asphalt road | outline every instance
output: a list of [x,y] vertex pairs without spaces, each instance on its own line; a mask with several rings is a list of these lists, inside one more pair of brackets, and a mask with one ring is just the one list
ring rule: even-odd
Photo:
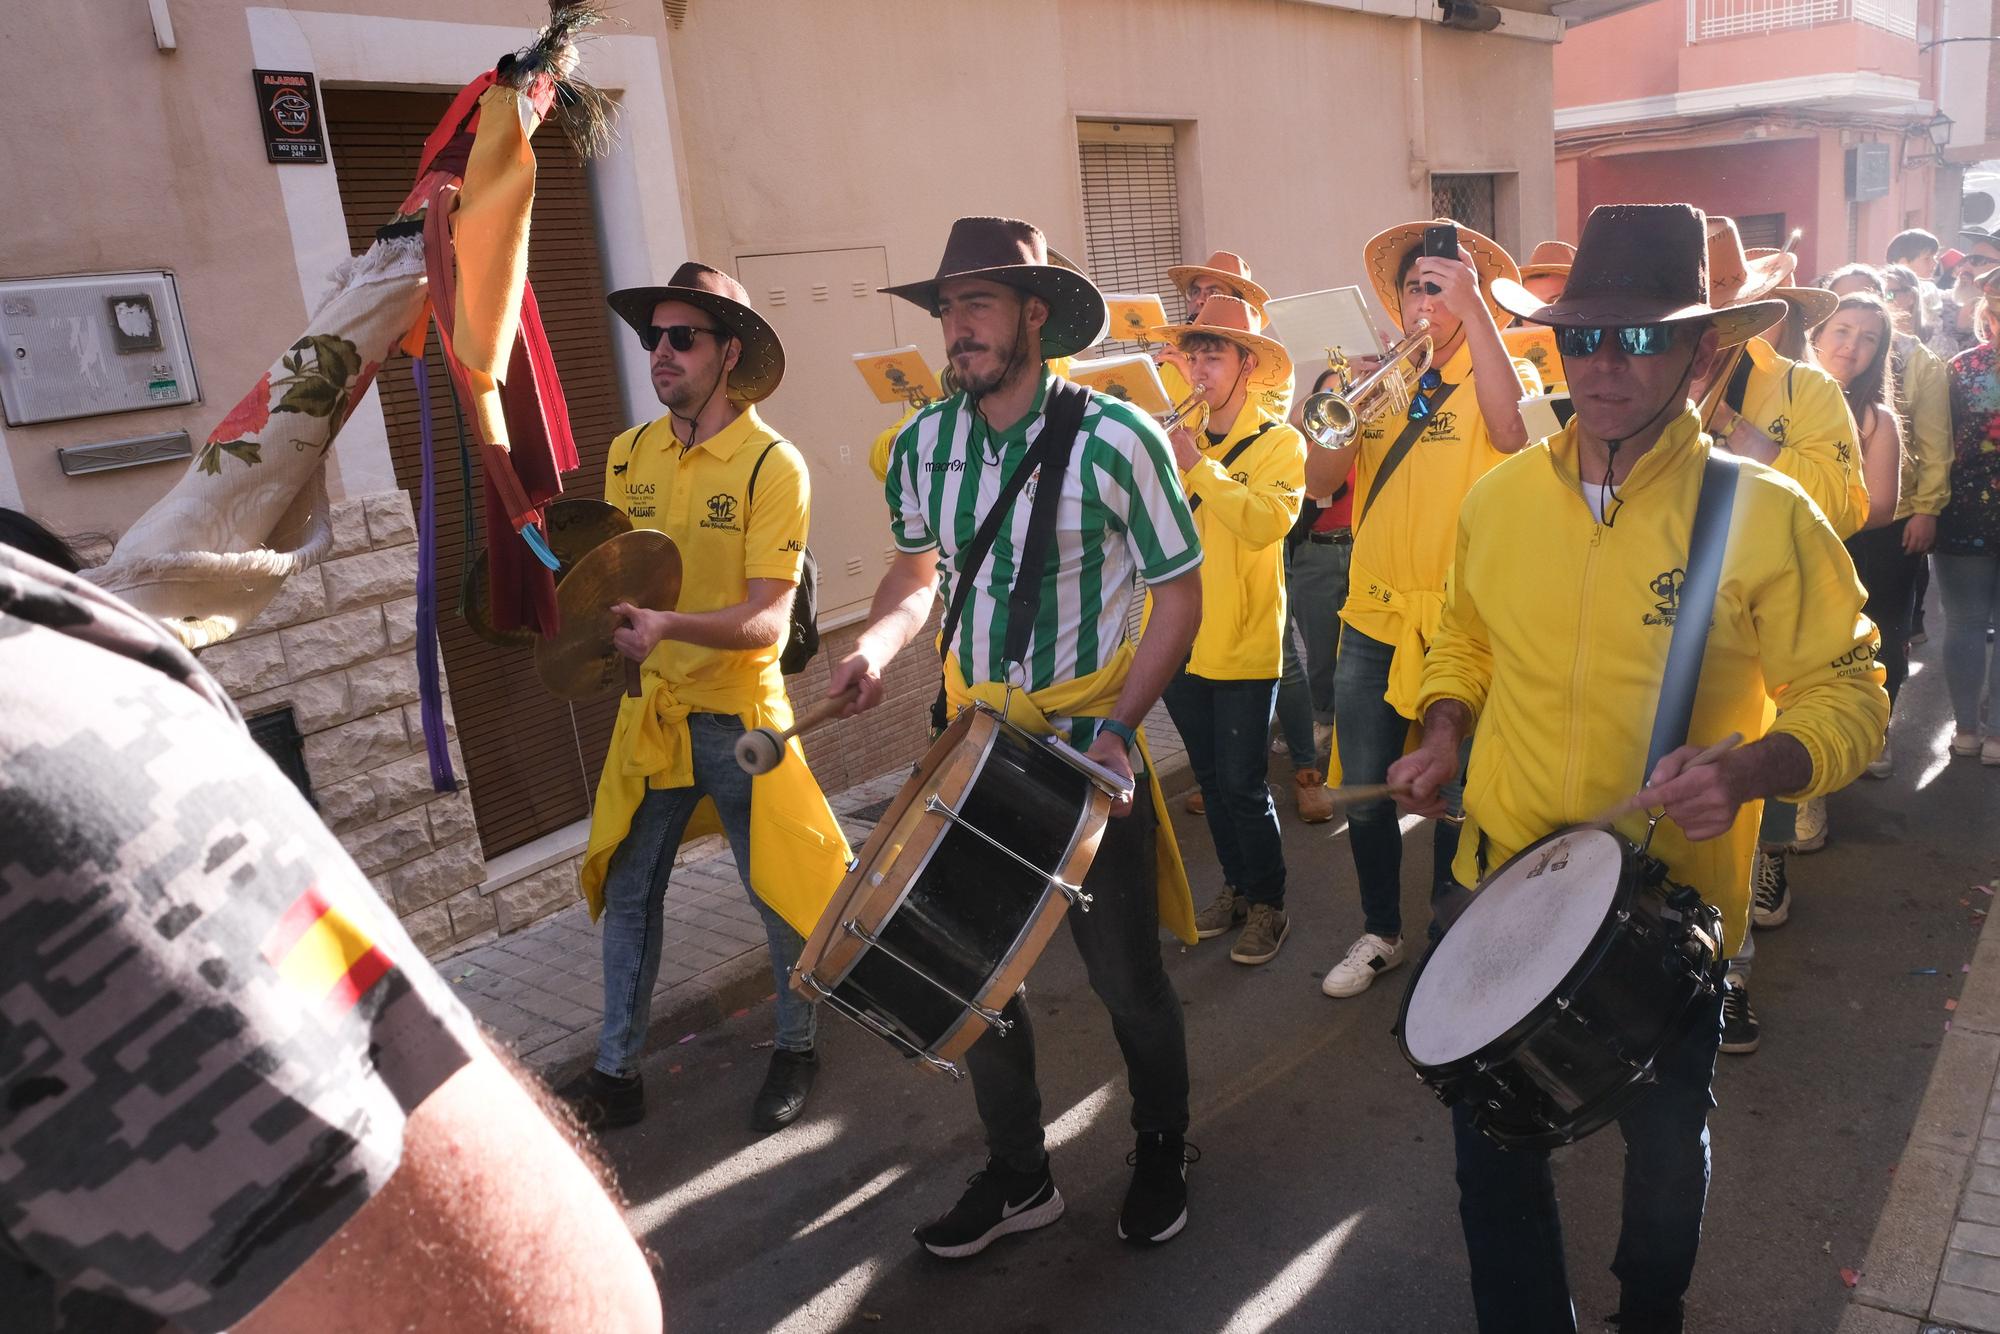
[[[1190,951],[1168,942],[1168,964],[1186,1009],[1194,1086],[1190,1226],[1170,1245],[1142,1253],[1115,1240],[1130,1140],[1121,1060],[1066,935],[1046,953],[1031,982],[1044,1095],[1067,1216],[1052,1228],[1002,1241],[970,1262],[938,1262],[917,1250],[909,1229],[946,1208],[984,1157],[969,1088],[915,1069],[879,1040],[830,1014],[822,1023],[823,1076],[805,1119],[768,1139],[748,1131],[748,1108],[768,1058],[768,1004],[647,1060],[648,1120],[605,1138],[636,1224],[659,1254],[669,1328],[700,1331],[1465,1330],[1472,1327],[1446,1113],[1414,1079],[1388,1034],[1410,967],[1347,1002],[1322,997],[1317,980],[1360,928],[1346,839],[1286,817],[1293,935],[1277,960],[1256,970],[1231,963],[1223,937]],[[1860,783],[1831,800],[1833,843],[1793,862],[1793,920],[1761,938],[1753,995],[1766,1035],[1758,1054],[1721,1058],[1708,1226],[1690,1302],[1691,1328],[1712,1331],[1830,1331],[1847,1300],[1840,1270],[1860,1265],[1918,1104],[1990,898],[1971,887],[2000,871],[2000,772],[1942,758],[1947,720],[1934,642],[1904,695],[1895,777]],[[1617,1235],[1621,1140],[1613,1129],[1556,1155],[1574,1293],[1584,1328],[1596,1328],[1618,1300],[1608,1266]],[[1405,920],[1422,922],[1431,832],[1420,826],[1406,837]],[[1177,815],[1199,901],[1219,883],[1202,821]]]

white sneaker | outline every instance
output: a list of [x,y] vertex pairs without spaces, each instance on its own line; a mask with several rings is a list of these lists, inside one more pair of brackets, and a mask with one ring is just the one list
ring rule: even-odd
[[1879,779],[1886,779],[1892,776],[1893,770],[1890,742],[1885,738],[1882,747],[1877,757],[1866,766],[1865,772],[1868,777]]
[[1983,738],[1979,754],[1980,761],[1983,766],[2000,767],[2000,735],[1989,735]]
[[1343,998],[1357,995],[1368,989],[1378,975],[1393,969],[1404,961],[1404,949],[1400,940],[1392,941],[1371,933],[1364,933],[1350,948],[1341,962],[1327,972],[1322,982],[1322,992],[1329,997]]
[[1828,822],[1824,798],[1813,798],[1799,805],[1796,818],[1795,838],[1787,850],[1802,854],[1818,851],[1826,845],[1828,834]]
[[1960,731],[1954,733],[1949,745],[1950,753],[1956,756],[1967,757],[1979,754],[1981,749],[1981,739],[1977,733]]

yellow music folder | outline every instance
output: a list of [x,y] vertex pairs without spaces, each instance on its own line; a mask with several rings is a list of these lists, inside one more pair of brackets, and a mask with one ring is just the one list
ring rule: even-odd
[[1126,295],[1110,294],[1105,297],[1109,313],[1107,339],[1148,343],[1157,341],[1153,331],[1167,323],[1166,313],[1160,297],[1156,295]]
[[943,397],[942,389],[936,377],[915,345],[908,345],[890,351],[853,354],[856,367],[879,401],[886,404],[903,403],[920,407]]
[[1067,377],[1071,381],[1129,403],[1151,416],[1160,416],[1173,408],[1152,359],[1140,354],[1129,354],[1099,359],[1072,361]]
[[1544,325],[1525,325],[1502,331],[1503,342],[1511,357],[1527,361],[1534,367],[1544,386],[1562,385],[1565,381],[1563,366],[1556,347],[1554,329]]

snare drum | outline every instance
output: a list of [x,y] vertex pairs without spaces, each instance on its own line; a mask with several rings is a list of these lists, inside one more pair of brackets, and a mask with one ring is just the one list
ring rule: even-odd
[[958,1076],[957,1058],[991,1028],[1004,1034],[1012,1025],[999,1013],[1026,977],[1069,907],[1089,910],[1082,885],[1122,782],[1056,737],[1032,737],[983,705],[965,709],[937,740],[878,823],[803,949],[792,975],[793,988],[860,1023],[935,1069]]
[[1602,826],[1560,830],[1531,845],[1490,876],[1412,976],[1397,1024],[1398,1044],[1421,1078],[1447,1106],[1465,1102],[1477,1127],[1504,1147],[1545,1148],[1576,1141],[1617,1118],[1653,1080],[1652,1062],[1719,984],[1720,914],[1690,889],[1667,882],[1664,865]]

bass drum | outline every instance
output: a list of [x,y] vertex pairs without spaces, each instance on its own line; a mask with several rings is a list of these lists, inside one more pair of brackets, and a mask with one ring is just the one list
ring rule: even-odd
[[1652,1082],[1652,1062],[1719,986],[1721,916],[1691,889],[1667,882],[1664,866],[1609,829],[1594,826],[1563,829],[1531,845],[1491,875],[1410,979],[1396,1029],[1400,1048],[1423,1081],[1448,1106],[1465,1103],[1477,1128],[1505,1147],[1551,1147],[1581,1139],[1618,1117]]

